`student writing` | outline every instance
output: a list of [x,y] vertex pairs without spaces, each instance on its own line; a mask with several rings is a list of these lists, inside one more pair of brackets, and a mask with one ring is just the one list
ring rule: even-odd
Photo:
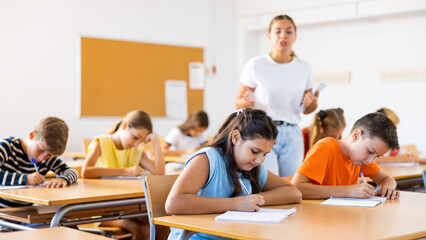
[[326,137],[331,137],[337,139],[341,139],[342,132],[346,126],[345,118],[344,117],[342,108],[334,108],[332,109],[320,110],[314,117],[311,125],[308,127],[302,129],[302,133],[304,141],[305,152],[305,156],[309,149],[319,140]]
[[194,149],[207,142],[205,138],[201,134],[208,128],[209,122],[207,112],[200,110],[191,114],[184,123],[177,127],[171,129],[164,139],[163,147],[164,155],[167,156],[173,156],[185,154],[192,154],[194,151]]
[[[200,110],[191,114],[184,123],[177,127],[171,129],[164,139],[163,147],[164,155],[167,156],[178,156],[186,154],[192,154],[198,147],[207,142],[205,138],[201,135],[207,128],[209,124],[208,116],[206,112],[202,110]],[[176,173],[180,172],[183,168],[184,163],[176,163],[172,162],[166,164],[166,171],[168,174],[172,173]]]
[[[167,199],[165,208],[168,214],[195,214],[224,212],[228,210],[255,211],[262,205],[275,205],[301,202],[301,193],[287,181],[267,171],[261,164],[271,150],[278,133],[277,129],[270,117],[262,110],[245,109],[231,114],[223,124],[211,143],[194,154],[188,161],[185,167],[173,186]],[[169,239],[176,239],[182,230],[172,228]],[[216,238],[213,236],[202,234],[194,234],[191,239],[204,238]],[[251,195],[245,195],[237,178],[241,179]]]
[[[78,175],[77,171],[69,167],[61,160],[57,156],[61,155],[65,150],[68,137],[68,127],[64,121],[55,117],[48,117],[41,120],[29,134],[27,138],[23,139],[13,137],[3,138],[0,139],[0,180],[2,185],[38,185],[45,182],[45,176],[48,171],[53,171],[57,177],[48,181],[46,185],[47,188],[65,187],[77,181]],[[32,204],[12,200],[0,199],[0,207],[12,207],[27,206]],[[34,160],[35,164],[30,160]]]
[[[160,140],[157,134],[152,132],[152,123],[148,114],[140,110],[136,110],[127,114],[125,118],[116,124],[107,135],[103,135],[95,138],[89,146],[87,158],[85,160],[82,170],[82,176],[85,178],[98,178],[104,176],[140,176],[145,169],[154,174],[164,174],[165,165],[163,155],[160,144]],[[143,143],[149,142],[153,141],[155,160],[150,159],[144,151]]]
[[[354,123],[351,134],[341,140],[337,140],[333,138],[325,138],[317,142],[309,151],[304,161],[291,181],[302,193],[304,199],[319,199],[332,197],[343,197],[368,198],[377,195],[390,199],[399,198],[399,193],[396,189],[396,181],[381,169],[374,159],[384,154],[391,149],[398,149],[399,147],[396,128],[392,121],[383,114],[379,113],[369,113]],[[361,172],[367,177],[369,177],[381,188],[376,192],[374,187],[367,183],[362,183],[358,184],[358,178]]]
[[[151,119],[147,113],[140,110],[136,110],[127,114],[125,118],[116,124],[107,135],[103,135],[95,138],[89,146],[88,151],[88,155],[84,163],[82,170],[82,176],[85,178],[96,178],[104,176],[138,176],[142,175],[145,169],[154,174],[164,174],[165,170],[165,165],[158,135],[152,132],[153,130]],[[132,233],[132,239],[146,239],[149,235],[149,225],[147,217],[141,218],[124,219],[107,222],[102,223],[102,226],[113,226],[120,227]],[[154,149],[155,161],[151,160],[144,151],[144,147],[140,144],[152,141]],[[159,230],[159,236],[161,236],[161,230]],[[169,230],[166,229],[166,235]]]

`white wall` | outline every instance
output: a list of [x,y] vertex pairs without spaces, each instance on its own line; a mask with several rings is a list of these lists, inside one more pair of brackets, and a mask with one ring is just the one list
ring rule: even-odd
[[[426,143],[423,136],[426,132],[422,127],[426,121],[426,114],[422,107],[426,100],[426,82],[409,82],[387,83],[380,81],[380,70],[390,68],[426,66],[426,30],[426,2],[414,1],[344,1],[342,5],[324,6],[315,9],[310,5],[296,11],[287,11],[283,8],[280,14],[287,13],[293,16],[298,28],[298,36],[294,47],[295,51],[300,58],[310,63],[314,72],[337,71],[350,71],[352,76],[351,83],[347,85],[335,85],[327,86],[320,96],[318,110],[334,107],[344,108],[347,125],[344,135],[348,134],[351,127],[356,120],[367,113],[384,106],[394,110],[399,117],[401,122],[398,126],[400,145],[415,144],[426,158]],[[270,52],[270,44],[266,37],[269,21],[277,14],[266,11],[271,7],[264,9],[259,5],[258,14],[249,11],[253,6],[244,11],[240,10],[241,16],[238,20],[239,33],[248,36],[253,34],[258,38],[254,41],[240,36],[246,49],[252,49],[250,53],[239,49],[238,66],[241,70],[241,62],[245,62],[248,57]],[[304,116],[300,126],[304,127],[310,124],[313,114]],[[243,6],[237,4],[237,8]],[[353,2],[348,4],[344,2]]]
[[[247,58],[269,52],[270,46],[266,39],[266,28],[272,17],[279,13],[291,13],[298,25],[298,38],[294,48],[298,55],[310,63],[314,71],[328,71],[349,70],[352,74],[352,84],[341,86],[328,86],[321,95],[319,102],[321,108],[340,106],[344,108],[349,128],[359,116],[386,105],[399,115],[401,123],[398,127],[401,144],[415,143],[422,152],[426,154],[426,143],[422,138],[423,133],[422,124],[426,119],[422,106],[425,101],[425,82],[385,83],[380,81],[378,73],[382,68],[426,65],[426,33],[423,28],[426,24],[425,2],[417,0],[344,0],[298,1],[264,0],[260,2],[252,0],[211,0],[207,1],[191,0],[166,0],[158,1],[136,0],[115,1],[111,0],[22,0],[16,1],[0,0],[0,96],[2,103],[0,114],[0,136],[26,137],[30,129],[42,118],[49,115],[60,116],[70,125],[70,136],[67,151],[81,151],[81,139],[90,138],[104,132],[119,118],[79,118],[79,83],[80,79],[79,58],[79,36],[84,36],[201,47],[205,49],[205,63],[217,65],[217,75],[207,77],[205,93],[205,108],[212,122],[206,134],[212,135],[230,112],[234,111],[234,103],[240,71]],[[154,129],[163,137],[172,126],[178,125],[180,121],[154,117]],[[309,125],[312,115],[304,116],[301,126]]]
[[[81,139],[90,138],[103,133],[120,118],[79,118],[80,76],[80,50],[79,37],[84,36],[187,46],[203,47],[205,51],[205,63],[217,65],[218,72],[216,76],[208,76],[205,94],[205,109],[208,113],[212,124],[207,133],[213,135],[219,125],[233,108],[236,89],[235,76],[235,22],[233,18],[233,2],[224,0],[201,1],[197,0],[169,0],[155,1],[127,0],[123,1],[105,0],[37,0],[22,0],[16,1],[0,0],[0,96],[3,104],[0,113],[0,136],[26,137],[31,128],[43,117],[53,115],[64,119],[69,125],[70,133],[67,151],[82,151]],[[159,118],[154,118],[154,129],[163,137],[171,127],[178,125],[181,121]],[[222,96],[218,98],[218,91]],[[219,104],[229,102],[233,104]]]

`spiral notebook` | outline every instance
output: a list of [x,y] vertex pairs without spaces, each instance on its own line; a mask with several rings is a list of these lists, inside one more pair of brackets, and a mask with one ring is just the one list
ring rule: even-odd
[[260,208],[260,210],[256,212],[233,211],[228,211],[225,213],[216,217],[215,220],[218,221],[239,221],[249,222],[272,223],[278,223],[282,221],[292,214],[296,212],[296,208],[288,209],[280,209]]
[[374,207],[379,204],[387,200],[386,197],[377,197],[375,196],[371,198],[339,198],[331,197],[327,200],[321,203],[321,205],[332,205],[345,206],[366,207]]

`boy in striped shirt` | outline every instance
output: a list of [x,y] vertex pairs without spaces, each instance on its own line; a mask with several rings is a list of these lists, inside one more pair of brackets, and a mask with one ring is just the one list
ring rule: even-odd
[[[38,185],[44,183],[47,172],[51,170],[56,174],[57,178],[50,180],[46,185],[47,188],[52,188],[65,187],[77,181],[78,175],[77,171],[69,167],[61,160],[57,156],[61,155],[65,150],[68,136],[68,127],[64,121],[55,117],[47,117],[40,122],[29,134],[28,138],[22,139],[12,137],[0,139],[0,185]],[[0,207],[15,207],[32,205],[23,202],[0,198]],[[35,164],[33,164],[32,159],[34,160]]]

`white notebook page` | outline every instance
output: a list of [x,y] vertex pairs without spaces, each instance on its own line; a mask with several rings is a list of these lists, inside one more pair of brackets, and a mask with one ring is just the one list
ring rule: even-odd
[[238,221],[250,222],[273,223],[279,223],[290,215],[297,211],[295,208],[289,209],[276,209],[264,208],[260,208],[260,210],[256,212],[233,211],[228,211],[225,213],[216,217],[215,220],[218,221]]

